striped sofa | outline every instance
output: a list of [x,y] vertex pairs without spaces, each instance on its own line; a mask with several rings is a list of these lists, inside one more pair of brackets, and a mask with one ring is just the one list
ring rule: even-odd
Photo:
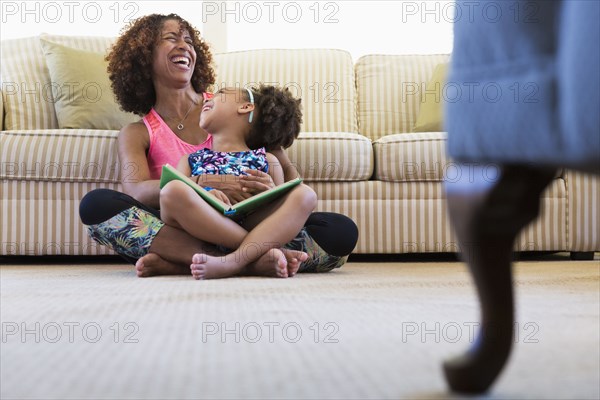
[[[351,217],[359,226],[360,238],[354,253],[406,253],[453,252],[459,250],[448,219],[441,180],[456,172],[456,165],[445,156],[445,132],[412,132],[427,82],[437,64],[448,60],[448,55],[366,55],[354,63],[349,53],[341,50],[304,49],[300,50],[259,50],[215,55],[216,86],[243,86],[257,81],[286,86],[302,99],[304,117],[301,136],[287,152],[308,183],[319,195],[318,210],[342,213]],[[90,241],[78,217],[79,200],[90,190],[103,187],[120,190],[120,177],[130,171],[118,162],[116,146],[117,131],[109,129],[61,129],[54,105],[52,83],[38,36],[2,42],[0,153],[1,160],[0,255],[104,255],[112,252]],[[516,245],[516,250],[591,252],[600,250],[598,202],[600,191],[596,178],[564,170],[543,195],[543,214],[523,232]],[[46,36],[46,40],[52,40],[72,48],[105,53],[113,38]]]

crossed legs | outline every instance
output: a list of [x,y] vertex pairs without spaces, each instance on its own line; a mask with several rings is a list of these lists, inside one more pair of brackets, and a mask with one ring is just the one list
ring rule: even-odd
[[177,229],[182,229],[198,239],[236,250],[223,256],[218,256],[205,252],[198,253],[193,257],[192,274],[198,279],[207,278],[219,278],[243,273],[246,267],[260,259],[265,254],[275,261],[275,270],[272,275],[283,277],[295,274],[301,261],[307,257],[305,253],[280,250],[281,246],[293,239],[303,226],[316,204],[316,195],[308,186],[300,185],[280,199],[272,203],[268,207],[249,215],[241,226],[217,212],[186,185],[180,182],[172,181],[161,190],[161,217],[167,225]]

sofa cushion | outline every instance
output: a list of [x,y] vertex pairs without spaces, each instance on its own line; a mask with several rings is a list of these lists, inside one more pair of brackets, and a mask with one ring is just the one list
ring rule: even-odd
[[124,126],[140,119],[136,114],[123,112],[117,103],[113,93],[107,71],[108,63],[104,60],[105,54],[101,53],[75,49],[42,38],[41,43],[45,54],[53,88],[67,88],[67,90],[57,90],[53,92],[55,103],[55,109],[60,129],[70,128],[119,130]]
[[445,175],[452,177],[456,170],[456,164],[451,162],[446,155],[446,132],[431,132],[429,133],[412,133],[387,135],[374,142],[375,170],[374,179],[392,182],[431,181],[442,181]]
[[[35,129],[55,129],[59,127],[54,108],[53,87],[42,50],[39,37],[31,37],[18,39],[2,41],[1,50],[0,77],[5,111],[4,130]],[[77,49],[99,52],[105,52],[114,39],[102,37],[42,35],[45,39]]]
[[[67,130],[0,131],[0,158],[2,162],[0,170],[0,179],[5,180],[73,182],[119,183],[119,169],[117,150],[117,131],[73,129]],[[135,166],[123,167],[122,174],[133,173]]]
[[443,112],[445,96],[444,86],[447,80],[447,75],[449,63],[441,63],[435,67],[432,78],[426,85],[426,92],[421,98],[421,103],[419,112],[415,124],[413,128],[413,132],[436,132],[443,131]]
[[214,58],[217,75],[215,90],[224,86],[243,87],[261,82],[281,87],[288,87],[295,96],[302,99],[303,115],[302,132],[358,132],[355,102],[356,96],[353,62],[349,53],[341,50],[321,49],[276,50],[254,50],[216,54]]
[[355,68],[358,98],[358,113],[360,133],[373,140],[389,134],[411,132],[420,108],[422,94],[425,90],[425,86],[431,77],[434,69],[437,64],[448,61],[449,55],[367,55],[358,60]]
[[337,133],[331,132],[319,133],[301,133],[299,137],[287,151],[291,160],[299,171],[300,175],[307,181],[356,181],[367,180],[372,176],[374,163],[372,147],[370,140],[361,135],[353,133]]
[[0,131],[3,130],[4,122],[4,105],[3,94],[1,84],[0,87]]
[[[120,166],[118,162],[117,147],[117,131],[74,129],[67,130],[5,131],[0,133],[0,158],[2,162],[0,172],[0,178],[8,180],[23,180],[71,182],[120,183],[121,174],[132,174],[135,170],[135,166]],[[374,162],[371,142],[361,135],[350,133],[303,133],[287,151],[290,158],[306,181],[357,181],[369,179],[372,175]]]
[[51,92],[51,83],[38,37],[25,38],[5,41],[1,43],[1,53],[0,74],[5,113],[4,130],[21,129],[52,129],[58,126],[54,111],[53,98]]

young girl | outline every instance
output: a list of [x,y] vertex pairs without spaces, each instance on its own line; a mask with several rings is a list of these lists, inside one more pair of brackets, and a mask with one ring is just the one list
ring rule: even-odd
[[[203,149],[182,158],[177,168],[200,183],[204,174],[225,174],[243,176],[246,169],[262,170],[270,175],[275,186],[284,182],[284,173],[275,156],[264,149],[289,147],[299,133],[301,118],[299,100],[294,99],[288,91],[265,85],[255,90],[226,88],[218,91],[213,98],[205,101],[200,118],[200,126],[213,135],[213,150]],[[301,229],[316,205],[316,193],[306,185],[299,185],[277,200],[247,216],[237,223],[216,211],[189,187],[180,181],[171,181],[161,191],[160,197],[161,217],[166,224],[182,229],[201,240],[236,250],[222,257],[215,257],[204,254],[195,256],[191,268],[193,276],[197,279],[221,278],[239,274],[244,267],[269,251],[279,251],[282,245],[292,240]],[[300,262],[306,260],[308,254],[294,251],[294,257],[282,257],[283,253],[273,255],[279,259],[271,276],[284,277],[292,276],[297,272]],[[223,192],[211,189],[211,194],[227,203],[232,203]],[[210,230],[202,229],[210,225]]]

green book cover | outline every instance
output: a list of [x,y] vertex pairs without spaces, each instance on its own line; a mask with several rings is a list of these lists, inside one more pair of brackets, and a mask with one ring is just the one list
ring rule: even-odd
[[231,206],[221,201],[212,195],[207,191],[175,168],[168,164],[163,166],[160,181],[160,188],[162,188],[170,181],[175,180],[179,180],[185,183],[193,189],[209,204],[218,211],[231,218],[238,218],[247,215],[261,206],[270,202],[283,195],[302,182],[301,177],[291,180],[248,198]]

